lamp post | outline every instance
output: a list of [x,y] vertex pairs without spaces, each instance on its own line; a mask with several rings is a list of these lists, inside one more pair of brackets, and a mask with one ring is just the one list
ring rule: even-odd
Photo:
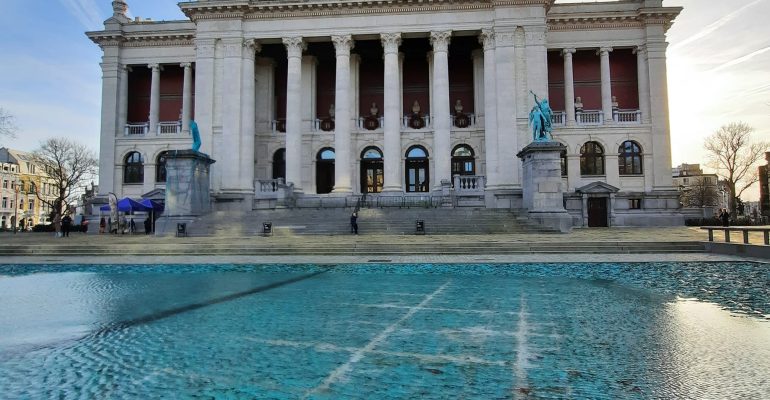
[[19,186],[20,182],[17,177],[14,183],[15,200],[14,201],[14,217],[13,230],[14,234],[16,234],[18,229],[18,208]]

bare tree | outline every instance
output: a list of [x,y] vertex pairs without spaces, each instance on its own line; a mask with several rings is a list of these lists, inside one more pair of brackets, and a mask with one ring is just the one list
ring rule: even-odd
[[4,137],[9,138],[14,138],[17,130],[18,129],[15,123],[15,117],[9,113],[4,109],[0,106],[0,138]]
[[75,191],[81,184],[93,178],[97,171],[98,161],[94,153],[85,146],[65,138],[51,138],[42,143],[40,148],[33,153],[32,157],[35,164],[44,169],[48,177],[54,196],[45,196],[40,187],[36,187],[36,195],[39,200],[50,207],[54,215],[66,213],[69,208],[71,202],[77,198]]
[[709,161],[708,165],[716,169],[718,174],[723,178],[729,191],[729,202],[731,213],[735,215],[737,205],[736,198],[741,196],[744,191],[758,181],[757,162],[761,160],[770,147],[770,143],[764,142],[753,142],[751,136],[754,129],[746,123],[740,122],[734,122],[722,127],[712,135],[706,139],[704,147],[708,151]]
[[710,182],[710,179],[705,177],[691,177],[691,182],[681,194],[681,201],[684,207],[698,207],[717,206],[719,203],[719,194],[716,182]]

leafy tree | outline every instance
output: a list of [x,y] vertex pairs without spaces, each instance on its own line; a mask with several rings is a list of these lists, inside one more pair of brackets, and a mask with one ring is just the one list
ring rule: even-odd
[[0,140],[4,137],[9,138],[14,138],[17,130],[18,129],[15,123],[15,117],[9,113],[4,109],[0,106]]
[[711,183],[709,178],[703,177],[692,177],[690,186],[689,184],[681,195],[681,201],[684,207],[698,207],[717,206],[719,203],[719,195],[716,181]]
[[77,199],[75,191],[81,184],[90,180],[97,173],[98,161],[94,153],[85,146],[65,138],[51,138],[42,143],[40,148],[33,153],[32,157],[36,165],[43,168],[49,178],[49,182],[53,191],[53,196],[44,196],[39,185],[36,189],[36,197],[51,208],[53,216],[57,214],[66,214],[70,207],[71,202]]
[[732,215],[736,215],[737,205],[736,198],[742,195],[744,191],[758,181],[757,162],[763,159],[764,154],[770,147],[770,142],[753,142],[751,136],[754,129],[750,126],[742,122],[734,122],[724,126],[705,140],[704,148],[708,151],[709,166],[716,169],[718,175],[723,178],[729,192],[729,203]]

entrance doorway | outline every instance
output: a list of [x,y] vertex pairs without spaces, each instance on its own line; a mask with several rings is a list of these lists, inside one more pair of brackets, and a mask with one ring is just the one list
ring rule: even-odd
[[427,150],[420,146],[413,146],[406,152],[405,169],[406,192],[428,192],[430,187],[429,176],[429,163]]
[[608,220],[607,216],[608,212],[607,205],[607,198],[602,197],[600,198],[587,198],[588,218],[588,227],[608,227]]
[[272,165],[273,169],[272,174],[272,179],[276,179],[281,178],[285,180],[285,149],[279,149],[274,153],[273,158],[273,163]]
[[361,169],[360,173],[361,181],[361,193],[380,193],[383,188],[384,179],[383,156],[381,151],[375,147],[366,147],[361,154]]
[[335,178],[335,153],[333,149],[329,148],[323,148],[318,153],[316,163],[316,188],[317,194],[324,194],[329,193],[333,190]]

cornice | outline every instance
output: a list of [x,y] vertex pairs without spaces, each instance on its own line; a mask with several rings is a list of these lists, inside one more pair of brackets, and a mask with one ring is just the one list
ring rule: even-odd
[[85,34],[96,44],[103,48],[106,46],[118,46],[126,48],[135,47],[149,47],[160,46],[164,47],[177,46],[191,46],[195,44],[195,30],[166,32],[160,31],[151,31],[136,33],[127,33],[119,31],[110,31],[88,32]]
[[640,28],[650,25],[661,24],[667,30],[681,11],[682,7],[661,7],[657,8],[641,8],[635,11],[582,13],[550,13],[547,17],[548,28],[551,32],[582,30],[598,30]]
[[313,17],[382,14],[415,13],[445,11],[486,10],[497,7],[518,6],[542,6],[549,10],[555,0],[351,0],[346,1],[342,0],[331,1],[327,0],[264,0],[260,1],[248,0],[202,0],[184,2],[179,4],[185,15],[193,21],[212,19],[271,19],[301,17]]

